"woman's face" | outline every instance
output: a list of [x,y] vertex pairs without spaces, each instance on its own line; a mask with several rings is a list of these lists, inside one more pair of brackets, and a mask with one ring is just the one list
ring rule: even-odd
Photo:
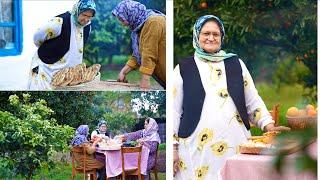
[[89,23],[93,16],[93,11],[91,10],[87,10],[81,13],[80,14],[78,17],[78,21],[81,25],[85,25]]
[[219,50],[221,46],[221,36],[220,29],[218,25],[215,21],[207,21],[203,26],[200,32],[199,39],[199,44],[202,49],[204,49],[205,52],[209,53],[213,53]]
[[146,120],[145,119],[144,126],[145,130],[146,130],[148,125],[148,121]]
[[99,130],[103,132],[107,130],[107,128],[106,124],[102,124],[99,128]]

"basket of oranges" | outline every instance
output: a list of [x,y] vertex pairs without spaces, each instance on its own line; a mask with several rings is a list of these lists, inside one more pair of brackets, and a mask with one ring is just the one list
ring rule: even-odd
[[294,130],[299,130],[304,129],[308,127],[316,127],[317,123],[317,108],[314,108],[314,106],[309,104],[309,105],[306,106],[305,109],[299,109],[296,107],[291,107],[287,110],[286,117],[289,127]]

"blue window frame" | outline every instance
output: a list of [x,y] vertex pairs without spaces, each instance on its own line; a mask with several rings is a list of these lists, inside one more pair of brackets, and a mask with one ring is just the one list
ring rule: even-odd
[[0,3],[0,57],[3,56],[7,56],[20,55],[22,51],[22,17],[22,0],[1,0]]

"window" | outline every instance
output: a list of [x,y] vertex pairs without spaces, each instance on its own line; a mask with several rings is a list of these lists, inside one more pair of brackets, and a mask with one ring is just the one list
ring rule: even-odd
[[0,56],[6,56],[17,55],[21,54],[22,50],[22,0],[1,0],[0,3]]

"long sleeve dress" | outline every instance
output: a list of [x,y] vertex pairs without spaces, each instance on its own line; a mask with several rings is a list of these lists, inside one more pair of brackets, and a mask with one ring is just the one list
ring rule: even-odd
[[[155,166],[155,159],[157,151],[158,142],[154,141],[146,141],[144,142],[148,144],[149,151],[150,149],[148,160],[147,168],[147,172],[149,173],[151,169]],[[142,138],[142,130],[141,130],[134,132],[125,134],[125,136],[126,140],[131,141],[133,141]]]
[[[35,53],[32,59],[32,62],[30,70],[29,87],[30,90],[51,90],[51,83],[53,75],[58,71],[64,68],[69,67],[73,67],[77,65],[82,63],[83,59],[83,27],[78,27],[74,24],[71,16],[70,18],[71,24],[70,47],[68,52],[57,62],[53,64],[47,64],[41,61],[41,60],[38,56],[38,52]],[[59,36],[61,33],[63,21],[62,17],[55,17],[50,20],[47,24],[42,27],[38,29],[34,35],[34,44],[39,48],[43,42],[47,40],[52,39]],[[38,73],[33,72],[32,69],[38,66]]]
[[134,69],[138,69],[141,73],[149,75],[155,75],[165,86],[166,80],[166,26],[165,17],[161,16],[150,16],[144,24],[143,28],[141,29],[139,41],[139,49],[141,56],[141,64],[140,67],[135,57],[133,56],[128,60],[127,65]]
[[[206,93],[201,115],[200,120],[194,132],[188,138],[177,138],[179,145],[179,155],[180,161],[179,165],[180,169],[174,179],[193,180],[211,180],[218,179],[218,174],[225,162],[227,158],[239,153],[239,145],[247,140],[251,135],[244,125],[231,98],[228,94],[224,61],[216,62],[205,62],[195,57],[195,61],[198,68],[203,86]],[[240,59],[244,84],[244,91],[247,110],[250,117],[250,122],[263,129],[266,125],[273,122],[272,118],[257,91],[254,85],[252,78],[243,62]],[[180,74],[179,65],[174,69],[173,106],[174,134],[178,134],[180,119],[183,112],[182,106],[183,98],[183,80]]]

